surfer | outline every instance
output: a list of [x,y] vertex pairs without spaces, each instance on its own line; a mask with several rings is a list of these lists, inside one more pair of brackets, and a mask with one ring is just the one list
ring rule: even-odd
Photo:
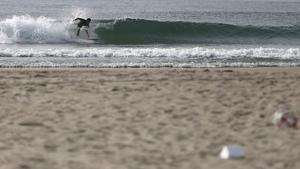
[[82,27],[84,27],[84,31],[85,30],[88,37],[89,37],[88,29],[86,28],[89,28],[89,23],[90,25],[91,20],[90,18],[84,19],[80,18],[77,18],[73,20],[76,21],[80,21],[77,23],[78,31],[77,29],[77,34],[75,35],[79,36],[80,31]]

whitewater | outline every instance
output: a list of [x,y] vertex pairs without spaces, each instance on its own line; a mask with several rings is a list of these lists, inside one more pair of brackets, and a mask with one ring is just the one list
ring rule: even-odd
[[[141,2],[133,1],[135,8],[125,4],[114,7],[115,2],[104,1],[108,4],[92,0],[90,4],[82,8],[76,7],[80,1],[72,2],[73,6],[68,6],[69,1],[64,2],[56,1],[51,2],[33,0],[34,6],[16,10],[21,12],[1,11],[0,28],[0,67],[45,67],[49,68],[58,67],[83,67],[114,68],[123,67],[146,68],[170,67],[183,68],[216,67],[246,67],[269,66],[300,66],[300,25],[298,21],[300,14],[294,7],[300,4],[293,2],[284,2],[285,6],[278,12],[278,6],[283,5],[283,1],[273,2],[265,1],[259,3],[243,2],[235,0],[228,2],[236,8],[226,6],[222,9],[217,6],[223,5],[203,0],[201,4],[196,1],[181,2],[177,5],[185,5],[185,10],[175,4],[167,7],[157,7],[167,2],[154,1],[150,9],[145,10]],[[87,38],[83,30],[80,36],[76,37],[76,24],[72,21],[77,17],[87,18],[91,16],[92,20],[89,30],[91,38]],[[17,1],[13,0],[2,3],[11,9]],[[246,4],[254,6],[253,11],[242,8]],[[56,6],[65,5],[64,13]],[[38,10],[47,6],[51,7],[49,11]],[[107,4],[107,12],[102,12]]]

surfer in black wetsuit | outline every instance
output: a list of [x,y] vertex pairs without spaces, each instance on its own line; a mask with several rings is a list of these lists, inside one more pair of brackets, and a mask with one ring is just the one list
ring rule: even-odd
[[[83,26],[87,28],[89,28],[89,23],[90,25],[91,19],[90,18],[84,19],[80,18],[76,18],[76,19],[73,20],[75,21],[79,21],[77,24],[78,28],[77,33],[76,35],[79,36],[80,31]],[[86,32],[88,37],[89,37],[89,34],[87,29],[85,29]]]

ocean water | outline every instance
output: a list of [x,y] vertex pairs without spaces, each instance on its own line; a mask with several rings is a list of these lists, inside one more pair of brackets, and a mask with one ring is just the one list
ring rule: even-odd
[[[300,0],[121,0],[27,0],[0,0],[0,67],[98,67],[102,68],[129,67],[185,67],[189,68],[208,67],[246,67],[269,66],[300,66]],[[76,25],[72,20],[77,17],[92,18],[92,22],[89,30],[91,37],[87,38],[84,31],[81,31],[80,36],[76,37]]]

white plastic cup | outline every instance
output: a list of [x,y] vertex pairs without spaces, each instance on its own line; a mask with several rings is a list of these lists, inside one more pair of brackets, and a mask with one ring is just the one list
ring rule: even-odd
[[245,153],[244,148],[238,145],[226,145],[228,146],[223,146],[222,151],[220,153],[220,158],[225,159],[236,159],[243,158],[245,157]]

